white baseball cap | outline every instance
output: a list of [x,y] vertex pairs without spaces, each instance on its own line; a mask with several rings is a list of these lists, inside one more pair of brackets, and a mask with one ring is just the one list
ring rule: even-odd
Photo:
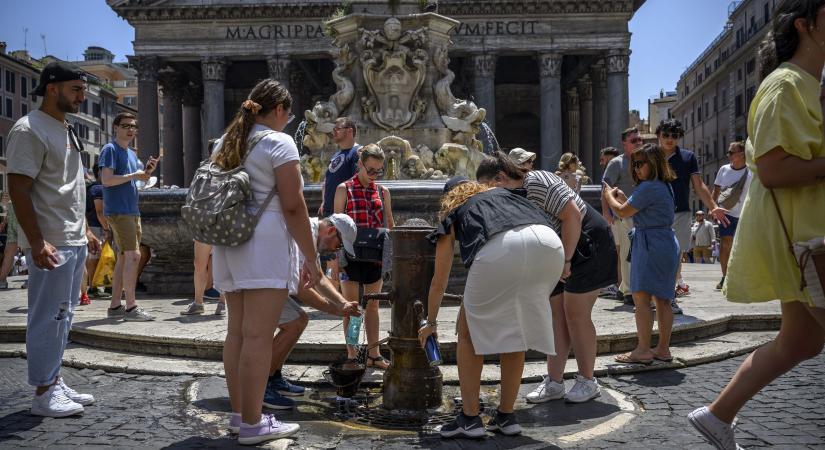
[[536,155],[534,152],[530,152],[524,149],[518,147],[513,149],[509,152],[508,156],[512,159],[518,164],[522,164],[536,157]]
[[354,247],[353,244],[356,238],[357,230],[356,224],[351,217],[345,214],[338,213],[327,217],[332,224],[341,236],[342,243],[345,251],[351,255],[355,255]]

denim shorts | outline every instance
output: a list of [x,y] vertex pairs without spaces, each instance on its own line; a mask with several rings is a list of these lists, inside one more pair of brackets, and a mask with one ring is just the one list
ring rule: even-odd
[[727,237],[725,236],[733,237],[736,231],[738,223],[739,218],[729,215],[725,215],[730,222],[727,227],[720,223],[719,226],[719,233],[720,237]]

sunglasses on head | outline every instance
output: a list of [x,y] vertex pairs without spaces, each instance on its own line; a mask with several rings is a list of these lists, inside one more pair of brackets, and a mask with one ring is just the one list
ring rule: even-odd
[[677,132],[663,132],[662,131],[661,136],[666,139],[670,138],[674,139],[678,139],[681,137],[681,133]]
[[647,162],[648,161],[640,160],[636,160],[632,162],[632,167],[635,169],[639,169],[644,166]]

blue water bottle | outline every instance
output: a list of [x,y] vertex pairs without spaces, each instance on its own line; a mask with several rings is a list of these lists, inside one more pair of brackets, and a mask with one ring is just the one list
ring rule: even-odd
[[[430,334],[427,338],[424,348],[424,350],[430,366],[433,367],[438,366],[443,363],[440,351],[439,345],[434,334]],[[428,320],[421,320],[420,328],[428,325]]]
[[362,317],[350,317],[347,329],[346,338],[345,340],[347,345],[358,346],[359,344],[360,331],[362,322]]

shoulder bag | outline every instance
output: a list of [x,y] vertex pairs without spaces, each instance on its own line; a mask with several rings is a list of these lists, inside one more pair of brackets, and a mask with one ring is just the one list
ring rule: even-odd
[[[383,217],[383,228],[358,228],[355,241],[353,245],[355,253],[353,261],[366,262],[382,263],[383,259],[384,245],[387,235],[386,220],[386,215],[384,210]],[[376,183],[381,201],[382,205],[382,209],[384,208],[383,187]]]
[[729,210],[735,207],[740,200],[742,195],[745,183],[747,179],[749,169],[745,168],[743,174],[738,181],[731,185],[723,188],[722,189],[718,198],[717,204],[723,208]]
[[806,287],[817,308],[825,308],[825,287],[823,283],[825,279],[825,236],[818,236],[807,241],[793,242],[782,215],[779,206],[774,190],[770,189],[771,196],[777,211],[783,231],[789,246],[788,248],[792,255],[797,266],[801,272],[800,291],[803,291]]

